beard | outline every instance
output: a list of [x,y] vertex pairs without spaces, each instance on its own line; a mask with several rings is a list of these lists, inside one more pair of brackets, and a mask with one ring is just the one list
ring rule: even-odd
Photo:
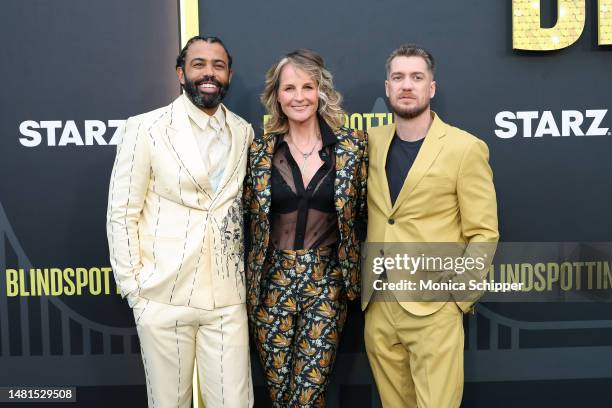
[[[229,88],[229,82],[225,83],[220,82],[213,76],[206,76],[196,81],[185,77],[185,84],[183,88],[186,94],[193,104],[200,108],[204,108],[208,109],[215,108],[219,105],[226,95]],[[199,85],[206,82],[215,84],[218,88],[217,92],[213,93],[208,93],[200,92],[198,88]]]
[[410,108],[403,107],[397,104],[395,104],[389,99],[390,104],[392,109],[397,116],[404,119],[412,119],[419,116],[428,109],[430,105],[429,102]]

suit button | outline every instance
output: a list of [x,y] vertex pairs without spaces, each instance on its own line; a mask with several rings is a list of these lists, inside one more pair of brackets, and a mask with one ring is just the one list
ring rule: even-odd
[[388,224],[393,225],[395,222],[396,221],[392,218],[391,217],[388,221]]

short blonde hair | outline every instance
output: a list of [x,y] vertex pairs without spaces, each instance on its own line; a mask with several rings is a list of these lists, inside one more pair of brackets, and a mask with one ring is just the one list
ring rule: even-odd
[[322,57],[314,51],[306,49],[299,49],[288,54],[276,63],[267,71],[264,91],[260,99],[265,108],[266,112],[270,117],[264,128],[264,134],[282,134],[287,133],[289,129],[288,120],[281,108],[277,98],[280,81],[280,75],[283,67],[289,64],[308,73],[317,84],[319,93],[318,104],[318,113],[332,129],[336,130],[344,124],[344,111],[341,106],[342,96],[333,88],[333,76],[326,68]]
[[435,60],[433,56],[430,52],[423,48],[417,45],[413,44],[403,44],[393,51],[387,59],[386,64],[387,77],[389,76],[391,69],[391,64],[393,60],[398,57],[413,57],[411,56],[421,57],[425,62],[432,77],[433,78],[435,74],[436,65]]

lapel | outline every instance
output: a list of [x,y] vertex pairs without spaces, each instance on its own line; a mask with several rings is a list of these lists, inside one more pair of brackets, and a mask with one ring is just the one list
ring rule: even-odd
[[[247,203],[247,209],[250,213],[252,222],[251,239],[256,259],[263,256],[265,258],[269,240],[270,227],[269,220],[269,213],[271,205],[271,181],[272,161],[274,145],[276,140],[274,135],[263,134],[261,138],[256,138],[251,146],[247,166],[249,166],[252,192],[251,202]],[[260,269],[263,262],[263,258],[261,262],[257,261],[253,264],[255,270]]]
[[[228,127],[231,139],[231,146],[229,156],[226,158],[220,158],[220,160],[225,160],[227,164],[225,168],[221,181],[217,190],[214,194],[215,199],[224,189],[227,184],[231,179],[239,168],[241,157],[247,153],[248,145],[247,132],[245,126],[238,121],[235,115],[222,104],[218,108],[220,109],[224,109],[227,126]],[[211,188],[209,183],[208,186]]]
[[346,137],[345,133],[337,131],[336,136],[338,140],[334,147],[335,159],[334,201],[338,220],[341,242],[344,238],[342,225],[346,220],[345,213],[347,201],[351,199],[349,196],[350,184],[354,174],[350,174],[355,168],[356,153],[359,148],[354,142],[351,137]]
[[265,214],[267,220],[271,204],[271,181],[272,161],[276,139],[276,135],[263,135],[261,144],[255,154],[252,164],[252,175],[254,192],[258,202],[261,213]]
[[[408,173],[401,190],[391,211],[392,216],[413,191],[434,162],[443,146],[443,139],[446,133],[446,124],[434,113],[434,117],[432,123],[414,163]],[[388,196],[388,184],[385,171],[385,182]],[[387,147],[388,151],[390,141]]]
[[396,130],[395,123],[385,129],[385,133],[381,135],[381,147],[378,152],[377,162],[379,166],[379,175],[378,185],[381,187],[383,198],[388,211],[392,209],[389,186],[386,171],[386,165],[389,148]]
[[169,124],[166,128],[162,130],[162,134],[171,153],[175,159],[183,169],[193,184],[211,198],[211,188],[201,155],[186,112],[182,94],[170,106],[170,111],[171,119]]

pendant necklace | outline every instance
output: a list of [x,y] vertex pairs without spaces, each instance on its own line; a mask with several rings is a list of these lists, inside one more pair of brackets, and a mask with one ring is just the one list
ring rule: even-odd
[[302,174],[308,159],[313,153],[318,143],[316,142],[308,153],[304,153],[295,143],[292,138],[291,141],[293,145],[298,151],[301,155],[303,160],[302,164],[299,167]]

